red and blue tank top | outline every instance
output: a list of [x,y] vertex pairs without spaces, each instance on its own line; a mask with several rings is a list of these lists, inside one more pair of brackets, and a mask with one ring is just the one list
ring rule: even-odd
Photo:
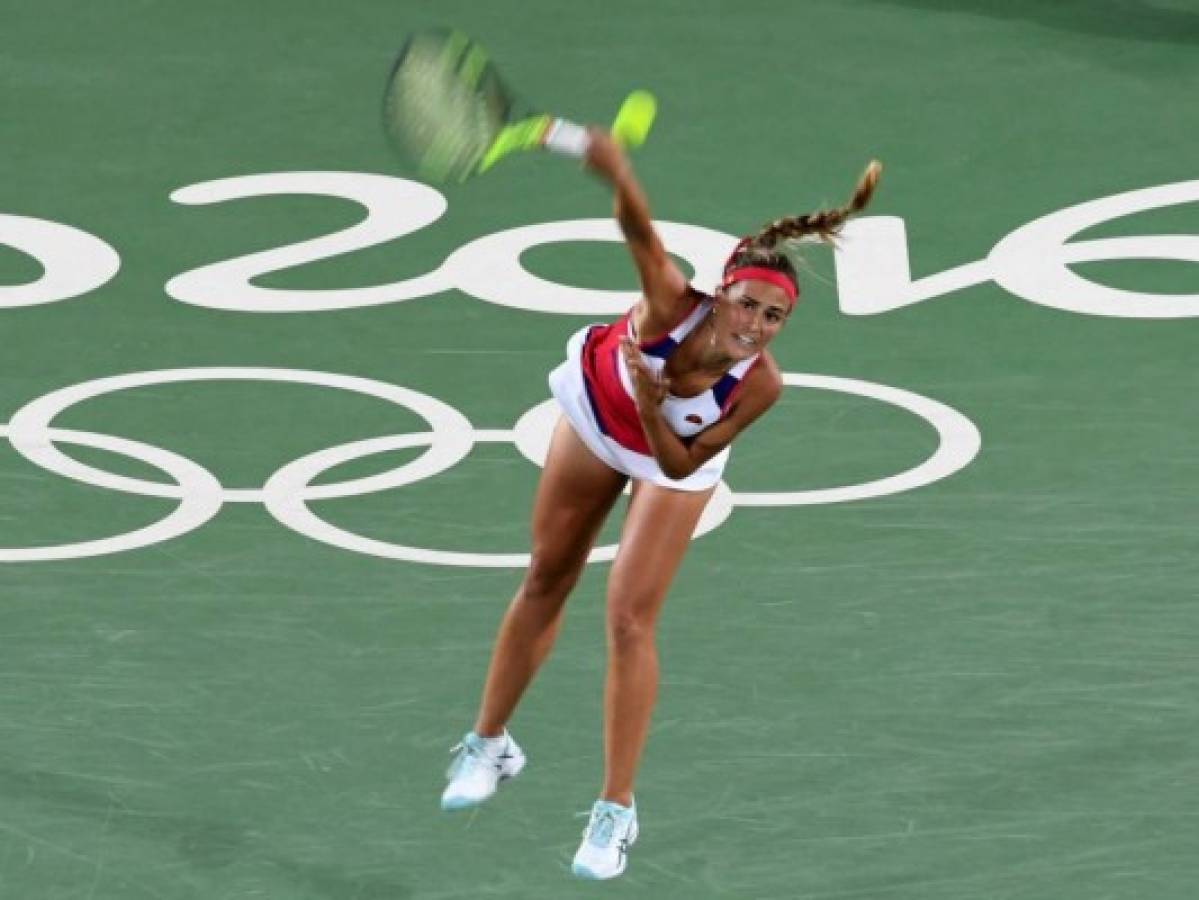
[[[632,379],[620,351],[620,340],[626,336],[636,339],[630,311],[611,324],[592,326],[584,341],[581,363],[588,399],[600,431],[628,450],[652,456],[652,450],[645,435],[636,409]],[[670,428],[686,443],[726,415],[741,386],[746,374],[759,359],[760,353],[735,364],[707,390],[693,397],[678,397],[668,393],[662,404],[662,413]],[[678,325],[659,339],[638,344],[644,361],[653,372],[660,374],[670,356],[712,309],[713,298],[692,290],[695,301]]]

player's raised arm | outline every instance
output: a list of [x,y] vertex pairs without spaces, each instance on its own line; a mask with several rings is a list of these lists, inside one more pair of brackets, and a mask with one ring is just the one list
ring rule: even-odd
[[585,159],[589,168],[612,185],[614,192],[614,213],[638,271],[643,293],[648,306],[644,323],[648,331],[659,331],[673,326],[687,302],[687,280],[668,254],[653,226],[648,201],[633,173],[629,160],[617,142],[601,130],[593,130]]

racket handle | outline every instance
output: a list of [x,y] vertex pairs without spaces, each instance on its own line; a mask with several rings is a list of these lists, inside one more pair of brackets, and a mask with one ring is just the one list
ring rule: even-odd
[[542,140],[543,146],[550,151],[575,158],[584,158],[591,142],[591,138],[586,128],[563,119],[555,118],[551,122]]

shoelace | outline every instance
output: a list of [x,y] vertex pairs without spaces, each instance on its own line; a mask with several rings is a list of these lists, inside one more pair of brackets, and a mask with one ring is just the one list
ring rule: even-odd
[[610,808],[603,808],[597,812],[593,811],[589,822],[583,833],[590,843],[600,848],[607,848],[612,842],[618,817],[618,813]]
[[463,741],[457,744],[448,752],[459,755],[452,761],[447,771],[447,778],[453,779],[467,767],[477,765],[486,765],[492,768],[499,768],[501,764],[490,756],[484,749]]

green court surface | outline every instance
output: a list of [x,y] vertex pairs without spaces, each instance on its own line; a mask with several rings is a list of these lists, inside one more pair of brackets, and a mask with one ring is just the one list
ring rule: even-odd
[[[580,897],[949,900],[1190,900],[1199,884],[1199,479],[1195,355],[1199,342],[1199,7],[1191,0],[897,0],[522,2],[9,2],[1,24],[0,424],[42,396],[98,379],[143,372],[145,383],[79,400],[53,419],[63,452],[160,497],[48,473],[4,443],[0,458],[0,728],[0,897],[16,900],[371,900]],[[735,236],[773,218],[841,201],[870,157],[887,165],[879,195],[838,265],[825,247],[808,251],[802,303],[773,348],[784,372],[853,380],[796,387],[736,445],[726,480],[739,499],[797,491],[822,502],[737,506],[690,550],[660,623],[664,681],[637,791],[642,833],[625,877],[604,887],[573,881],[568,866],[599,784],[605,563],[590,565],[573,598],[559,646],[513,722],[531,766],[484,809],[452,817],[437,810],[448,749],[471,723],[495,627],[521,573],[464,556],[411,562],[338,547],[281,525],[254,493],[204,507],[220,490],[259,488],[294,459],[368,438],[429,431],[419,411],[344,386],[400,387],[437,400],[437,417],[464,416],[481,439],[457,464],[403,486],[310,502],[323,521],[376,542],[463,554],[521,554],[538,470],[511,442],[516,420],[548,397],[545,379],[572,331],[603,316],[583,308],[544,313],[483,300],[444,278],[422,295],[342,309],[287,311],[288,303],[423,277],[468,242],[524,226],[609,216],[607,191],[571,162],[539,154],[510,159],[476,182],[439,189],[446,213],[410,234],[252,278],[276,314],[221,308],[237,287],[227,268],[196,289],[211,303],[181,302],[165,286],[184,272],[350,228],[367,214],[344,194],[294,193],[301,176],[281,174],[269,196],[173,203],[172,191],[238,175],[331,172],[414,179],[388,152],[377,124],[383,79],[405,33],[437,22],[460,26],[486,45],[515,86],[543,108],[602,124],[637,86],[657,93],[659,122],[635,163],[660,219]],[[593,291],[632,291],[636,278],[619,244],[579,239],[530,247],[520,261],[539,278]],[[44,264],[24,249],[35,218],[95,236],[119,256],[119,272],[77,295],[32,305],[35,287],[100,266],[79,247]],[[979,453],[927,485],[848,501],[809,492],[886,480],[969,441],[977,428]],[[194,514],[177,536],[96,555],[29,561],[12,552],[134,534]],[[339,456],[317,485],[378,474],[422,457],[428,437],[359,460]],[[866,389],[898,388],[964,416],[944,443],[926,419]],[[1047,236],[1028,223],[1118,194],[1124,198]],[[517,302],[528,297],[464,250],[460,268]],[[413,185],[345,176],[374,197]],[[380,202],[401,219],[435,195]],[[184,478],[188,500],[161,496]]]

